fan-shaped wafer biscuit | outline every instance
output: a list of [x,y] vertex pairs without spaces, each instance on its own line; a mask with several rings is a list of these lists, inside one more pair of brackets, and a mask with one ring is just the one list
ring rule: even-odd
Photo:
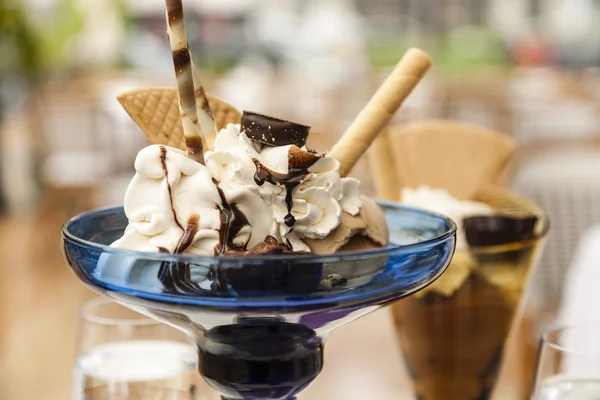
[[[177,89],[172,88],[153,88],[149,89],[140,89],[118,94],[117,99],[132,119],[140,128],[152,143],[166,145],[186,151],[185,140],[179,110]],[[240,124],[241,113],[228,103],[208,93],[208,100],[218,129],[222,129],[230,123]]]
[[446,189],[455,198],[463,200],[471,200],[482,186],[495,182],[515,150],[514,141],[507,136],[476,125],[456,121],[430,120],[390,128],[389,143],[395,158],[396,173],[404,186],[415,188],[421,186]]

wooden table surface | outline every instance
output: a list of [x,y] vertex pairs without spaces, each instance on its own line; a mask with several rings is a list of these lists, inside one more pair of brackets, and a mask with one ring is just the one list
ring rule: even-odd
[[[2,257],[0,268],[0,400],[64,400],[70,398],[71,371],[75,353],[78,306],[95,295],[81,284],[64,263],[60,247],[60,226],[83,205],[71,204],[69,207],[44,207],[37,216],[26,218],[6,218],[0,221],[0,250]],[[325,369],[318,380],[302,395],[301,399],[325,400],[335,399],[356,400],[370,398],[380,400],[412,399],[410,386],[393,331],[391,317],[387,310],[381,310],[336,331],[327,341]],[[517,397],[503,395],[501,399],[517,399]],[[514,382],[513,375],[504,380]]]

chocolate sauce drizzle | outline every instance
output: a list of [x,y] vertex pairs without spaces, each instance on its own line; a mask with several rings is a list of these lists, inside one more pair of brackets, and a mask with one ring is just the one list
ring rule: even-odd
[[180,254],[184,252],[193,242],[195,236],[199,229],[200,216],[196,215],[191,215],[187,222],[187,226],[176,247],[173,254]]
[[218,190],[222,205],[221,207],[217,206],[220,212],[220,217],[221,225],[219,229],[219,242],[215,248],[215,253],[219,255],[223,254],[227,249],[242,250],[246,249],[247,241],[243,246],[235,245],[232,240],[238,235],[245,226],[251,226],[246,216],[238,207],[236,203],[229,203],[223,191],[219,186],[219,182],[213,178],[213,182]]
[[172,213],[175,223],[181,230],[185,230],[181,224],[178,219],[176,211],[174,208],[173,198],[172,193],[172,189],[170,183],[168,179],[168,168],[166,164],[166,158],[167,150],[165,146],[160,146],[160,161],[164,174],[165,179],[167,186],[171,208]]
[[[163,261],[160,266],[157,277],[162,284],[164,289],[169,292],[176,292],[194,294],[203,292],[198,284],[192,281],[191,277],[190,264],[180,261]],[[187,222],[187,226],[178,242],[173,254],[182,254],[193,242],[194,237],[199,229],[199,221],[200,219],[198,215],[192,215]],[[164,253],[170,253],[167,249],[159,247],[159,252]]]
[[[189,264],[182,262],[162,261],[157,277],[166,291],[172,292],[197,293],[201,292],[199,285],[191,280],[191,274]],[[168,191],[170,204],[174,220],[177,225],[183,232],[174,250],[174,254],[181,254],[192,244],[195,236],[199,229],[200,216],[196,215],[189,216],[185,230],[179,221],[174,206],[172,194],[172,189],[168,177],[168,168],[166,162],[167,148],[160,145],[160,162],[163,169]],[[158,247],[159,253],[170,253],[167,249],[163,247]]]
[[[247,249],[248,241],[242,245],[236,245],[233,241],[239,234],[245,226],[250,226],[249,220],[234,202],[229,203],[217,180],[213,179],[221,200],[221,205],[217,205],[220,215],[219,241],[214,249],[216,255],[236,256],[254,254],[282,254],[294,252],[289,244],[283,245],[273,236],[267,236],[264,241],[251,249]],[[257,185],[261,186],[266,182],[276,185],[281,185],[285,187],[286,193],[285,201],[288,213],[284,219],[285,224],[292,229],[296,221],[291,212],[293,205],[293,191],[309,173],[308,169],[323,156],[315,152],[302,150],[296,146],[292,146],[288,154],[288,163],[289,169],[287,174],[279,173],[266,167],[258,159],[253,159],[256,169],[254,179]],[[192,294],[198,294],[203,292],[198,283],[191,280],[190,264],[180,261],[164,261],[159,268],[158,277],[165,291]],[[178,219],[174,206],[172,191],[168,178],[168,168],[166,162],[167,148],[161,145],[160,150],[160,160],[167,183],[170,204],[174,219],[177,225],[183,232],[173,252],[175,254],[181,254],[192,245],[195,236],[199,230],[200,216],[196,215],[191,215],[184,229]],[[170,253],[166,248],[158,247],[160,253]],[[211,266],[211,274],[216,276],[215,266]]]
[[279,173],[270,169],[265,166],[257,159],[253,158],[256,169],[254,180],[257,185],[261,186],[266,182],[276,185],[281,185],[285,187],[286,191],[285,202],[288,213],[284,218],[285,225],[291,228],[294,226],[296,221],[291,212],[293,205],[293,190],[302,183],[303,179],[309,174],[308,169],[318,161],[323,156],[315,152],[305,152],[296,147],[292,147],[288,156],[288,161],[289,169],[287,174]]

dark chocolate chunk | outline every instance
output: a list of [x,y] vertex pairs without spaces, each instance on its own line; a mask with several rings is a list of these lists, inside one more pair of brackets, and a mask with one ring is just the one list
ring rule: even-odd
[[313,151],[305,151],[300,148],[296,146],[292,146],[289,150],[288,155],[288,168],[290,171],[295,170],[305,170],[307,174],[307,170],[323,157],[323,155]]
[[266,182],[276,185],[283,185],[286,189],[286,194],[285,201],[288,212],[284,219],[285,224],[289,227],[293,227],[296,221],[294,216],[290,213],[293,207],[293,200],[292,195],[294,188],[300,185],[305,176],[308,175],[308,169],[324,156],[315,152],[302,150],[294,144],[290,149],[288,155],[288,173],[286,174],[276,172],[271,170],[262,164],[256,159],[252,159],[256,167],[256,172],[254,178],[257,185],[261,186]]
[[302,148],[305,144],[310,130],[309,126],[299,124],[251,112],[244,111],[241,120],[241,130],[252,140],[270,146],[276,146],[295,145]]
[[531,239],[535,236],[535,227],[539,217],[533,216],[520,218],[498,215],[490,216],[479,216],[464,218],[463,223],[467,242],[471,246],[492,246],[519,242]]

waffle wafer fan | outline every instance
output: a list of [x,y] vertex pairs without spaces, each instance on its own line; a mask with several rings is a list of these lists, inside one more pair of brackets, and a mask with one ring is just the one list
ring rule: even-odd
[[[117,96],[118,101],[151,142],[155,144],[159,144],[186,150],[185,138],[181,121],[178,103],[178,94],[176,89],[170,88],[152,88],[150,89],[139,89],[123,93]],[[208,101],[218,130],[225,128],[229,123],[240,124],[241,114],[237,109],[223,100],[211,95],[207,94]]]
[[[494,213],[465,218],[457,224],[464,227],[465,246],[457,249],[447,272],[429,288],[392,307],[396,330],[419,400],[483,400],[491,397],[502,357],[504,345],[510,333],[512,322],[518,314],[520,302],[529,277],[537,263],[542,250],[548,223],[543,213],[536,205],[493,184],[516,148],[510,138],[482,127],[454,121],[424,121],[402,126],[392,127],[388,135],[378,139],[388,141],[379,147],[392,149],[396,170],[392,172],[404,188],[428,187],[445,190],[456,198],[484,203],[493,207]],[[395,199],[401,200],[401,190],[397,191]]]
[[426,186],[445,189],[456,198],[468,200],[473,198],[478,189],[495,181],[515,151],[515,143],[507,136],[476,125],[454,121],[434,120],[413,123],[393,128],[388,137],[389,145],[395,160],[396,175],[405,187]]

